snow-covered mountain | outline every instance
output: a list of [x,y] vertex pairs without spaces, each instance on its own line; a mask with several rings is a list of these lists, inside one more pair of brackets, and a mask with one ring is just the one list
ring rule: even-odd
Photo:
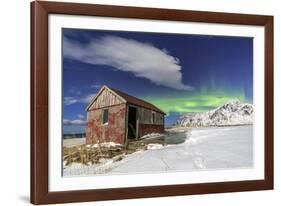
[[232,100],[221,106],[215,109],[211,110],[207,112],[197,113],[189,113],[182,116],[175,122],[176,127],[177,126],[191,126],[195,127],[206,126],[219,126],[236,125],[253,124],[254,114],[254,109],[252,104],[244,103],[243,103],[238,100]]

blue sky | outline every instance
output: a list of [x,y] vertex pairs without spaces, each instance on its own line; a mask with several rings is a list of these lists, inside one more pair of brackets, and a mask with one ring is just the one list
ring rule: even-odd
[[214,36],[134,32],[102,31],[93,30],[63,29],[62,33],[63,47],[63,107],[64,133],[77,132],[83,132],[85,125],[85,107],[90,100],[97,92],[102,85],[107,85],[132,95],[146,100],[154,104],[167,113],[165,121],[166,125],[170,125],[182,114],[190,112],[203,112],[214,108],[232,99],[237,99],[251,103],[253,98],[253,40],[249,37],[236,37]]

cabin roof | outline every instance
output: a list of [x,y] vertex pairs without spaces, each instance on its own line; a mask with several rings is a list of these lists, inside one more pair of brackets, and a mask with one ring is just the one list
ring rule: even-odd
[[164,112],[157,107],[152,104],[148,102],[133,96],[127,94],[118,90],[111,88],[110,89],[112,90],[127,101],[127,103],[128,103],[138,106],[153,110],[163,114],[165,114],[165,112]]
[[88,110],[97,97],[101,92],[105,88],[110,90],[112,91],[123,99],[128,103],[133,105],[138,106],[155,111],[161,113],[165,115],[165,112],[164,112],[160,109],[152,104],[148,102],[138,98],[125,93],[113,88],[107,86],[103,86],[98,93],[88,105],[86,110]]

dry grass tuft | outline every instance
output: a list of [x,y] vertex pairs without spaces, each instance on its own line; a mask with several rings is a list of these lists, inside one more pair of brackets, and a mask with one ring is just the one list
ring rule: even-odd
[[164,141],[155,139],[153,140],[143,140],[133,141],[128,144],[127,147],[117,144],[108,144],[104,143],[90,144],[85,144],[77,146],[69,147],[63,147],[63,158],[64,166],[68,166],[74,163],[80,163],[85,165],[89,165],[101,163],[106,159],[111,159],[114,161],[119,161],[123,159],[125,155],[133,153],[140,150],[146,150],[148,144],[153,143],[158,143],[163,145]]
[[76,146],[68,148],[66,147],[63,148],[63,162],[64,160],[66,166],[71,164],[74,163],[81,163],[85,165],[88,165],[100,163],[101,158],[102,159],[110,159],[114,158],[117,161],[121,160],[122,158],[126,153],[123,146],[119,145],[111,146],[102,146],[101,144],[97,144],[91,145],[83,144],[85,145]]

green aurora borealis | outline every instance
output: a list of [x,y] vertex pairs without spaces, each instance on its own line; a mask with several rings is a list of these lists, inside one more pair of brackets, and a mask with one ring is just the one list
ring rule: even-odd
[[158,97],[146,97],[144,98],[145,100],[150,102],[161,109],[169,116],[170,113],[177,113],[181,114],[193,112],[205,112],[215,108],[222,105],[228,101],[235,99],[237,99],[241,101],[247,101],[243,92],[235,92],[224,94],[221,92],[211,92],[207,93],[203,92],[203,93],[188,94],[181,96],[174,96],[166,97],[168,96]]

